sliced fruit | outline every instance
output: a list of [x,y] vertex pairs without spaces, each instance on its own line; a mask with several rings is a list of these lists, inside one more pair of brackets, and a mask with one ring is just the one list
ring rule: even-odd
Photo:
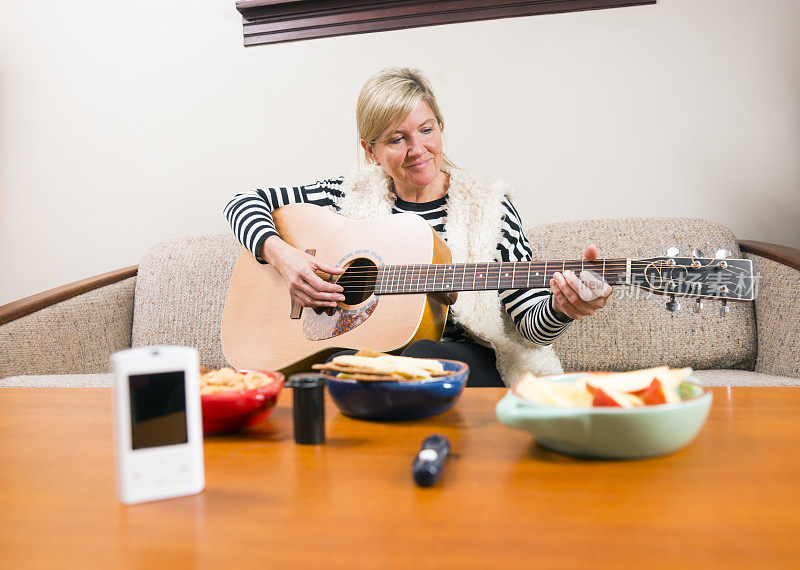
[[676,386],[687,380],[693,371],[692,367],[686,367],[679,369],[671,369],[671,370]]
[[622,373],[608,372],[595,372],[582,375],[569,384],[549,380],[545,377],[539,378],[526,373],[515,388],[517,395],[527,400],[547,405],[581,407],[610,407],[631,408],[640,406],[679,402],[694,397],[694,389],[683,381],[693,372],[691,368],[673,369],[664,366]]
[[668,386],[656,378],[646,390],[639,394],[639,396],[646,405],[655,405],[669,403],[676,403],[681,401],[674,387]]
[[564,384],[553,382],[543,379],[539,379],[527,374],[520,381],[516,389],[518,395],[524,399],[543,404],[562,406],[591,406],[591,395],[586,391],[576,387],[572,384]]
[[682,382],[678,387],[678,393],[680,397],[681,401],[689,400],[697,397],[696,391],[694,386],[686,382]]
[[593,373],[589,374],[584,377],[588,390],[591,391],[601,388],[605,390],[610,389],[628,393],[633,393],[640,392],[647,389],[655,378],[670,375],[670,371],[667,366],[653,368],[621,373],[609,373],[601,374]]
[[636,396],[610,388],[598,388],[595,392],[592,403],[592,407],[612,407],[631,408],[644,405],[641,399]]
[[596,388],[594,393],[594,397],[592,403],[592,407],[624,407],[621,401],[619,401],[611,397],[604,389],[600,388]]
[[646,405],[655,405],[667,403],[667,398],[665,392],[663,383],[656,378],[652,382],[650,386],[639,394],[639,396]]

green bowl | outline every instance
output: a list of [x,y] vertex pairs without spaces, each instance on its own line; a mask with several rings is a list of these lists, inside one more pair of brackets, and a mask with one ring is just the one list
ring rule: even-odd
[[[687,383],[691,390],[690,398],[679,403],[640,407],[629,409],[607,407],[587,408],[560,407],[530,402],[517,396],[514,385],[496,406],[496,414],[502,423],[531,433],[539,445],[554,451],[579,457],[628,459],[657,456],[671,453],[689,444],[700,430],[708,415],[713,395],[699,384],[696,377],[690,376]],[[548,380],[569,384],[584,373],[573,373],[560,375],[548,376]]]

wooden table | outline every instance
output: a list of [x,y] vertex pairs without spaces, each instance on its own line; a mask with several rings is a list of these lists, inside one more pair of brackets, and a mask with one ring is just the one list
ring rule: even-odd
[[[493,409],[505,390],[470,388],[450,413],[426,420],[396,423],[362,422],[342,416],[329,402],[326,445],[297,446],[292,439],[290,390],[285,390],[273,415],[261,425],[236,435],[207,438],[205,445],[207,487],[201,495],[128,507],[115,499],[109,389],[0,389],[0,567],[288,568],[366,568],[655,567],[659,566],[796,567],[800,562],[800,388],[717,388],[709,420],[693,445],[671,456],[637,461],[575,460],[538,448],[528,434],[498,424]],[[453,453],[438,486],[422,490],[413,485],[409,468],[423,438],[434,431],[450,437]]]

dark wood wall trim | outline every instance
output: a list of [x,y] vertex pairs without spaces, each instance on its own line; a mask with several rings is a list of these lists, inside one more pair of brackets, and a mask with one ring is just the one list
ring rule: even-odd
[[795,269],[800,270],[800,250],[787,246],[764,242],[749,240],[738,240],[739,248],[744,252],[760,256],[780,263],[786,265]]
[[138,266],[130,266],[64,285],[0,306],[0,325],[11,321],[57,303],[104,286],[115,283],[136,275],[138,271]]
[[381,0],[238,0],[235,5],[243,17],[244,45],[249,46],[317,38],[445,24],[523,16],[655,4],[657,0],[444,0],[422,1]]

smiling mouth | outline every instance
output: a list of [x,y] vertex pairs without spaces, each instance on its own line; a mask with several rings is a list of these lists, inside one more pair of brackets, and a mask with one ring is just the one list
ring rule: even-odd
[[412,168],[417,169],[421,168],[425,166],[429,163],[431,159],[429,159],[422,162],[414,163],[416,164],[412,164],[405,166],[408,168]]

